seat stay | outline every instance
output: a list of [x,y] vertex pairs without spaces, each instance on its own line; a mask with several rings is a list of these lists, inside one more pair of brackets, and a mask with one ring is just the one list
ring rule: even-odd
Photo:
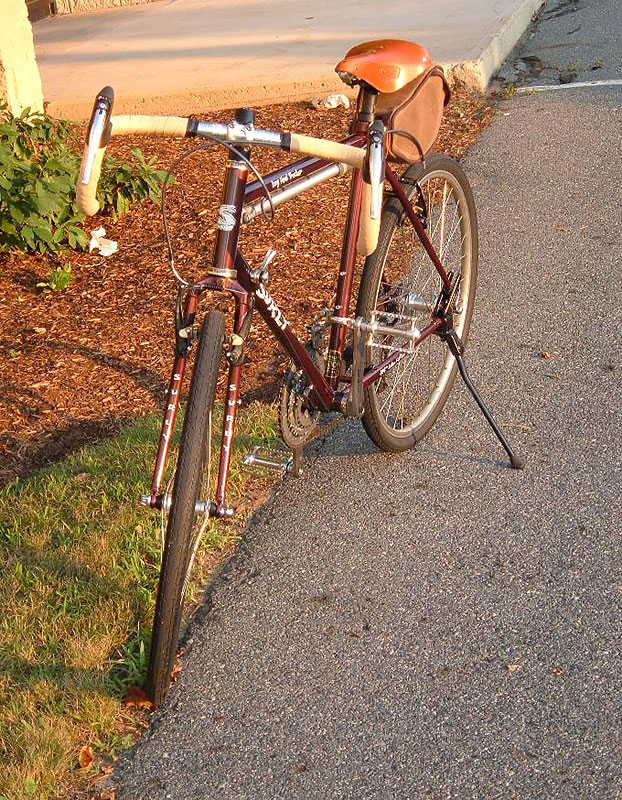
[[432,244],[420,219],[414,211],[402,186],[398,178],[390,167],[386,164],[385,175],[390,184],[393,191],[403,207],[405,212],[413,226],[418,237],[436,269],[447,291],[451,289],[451,281]]

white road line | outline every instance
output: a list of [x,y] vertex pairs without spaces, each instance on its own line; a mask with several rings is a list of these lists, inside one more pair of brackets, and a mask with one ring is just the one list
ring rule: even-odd
[[622,85],[622,79],[609,79],[611,80],[580,82],[574,82],[563,84],[548,85],[528,86],[522,87],[517,89],[517,94],[528,94],[532,92],[540,92],[553,90],[579,88],[588,88],[604,86],[613,86]]

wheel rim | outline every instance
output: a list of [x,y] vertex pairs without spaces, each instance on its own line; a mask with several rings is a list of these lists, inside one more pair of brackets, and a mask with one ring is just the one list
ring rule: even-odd
[[[379,416],[397,437],[412,437],[430,419],[453,378],[456,363],[439,336],[431,335],[411,353],[407,354],[372,387],[371,396]],[[441,279],[407,219],[394,225],[385,252],[370,320],[384,324],[392,324],[402,329],[422,329],[430,322],[431,314],[441,287]],[[462,282],[454,317],[455,329],[461,337],[466,335],[472,302],[471,285],[473,235],[466,196],[456,177],[449,171],[437,169],[429,172],[419,181],[428,213],[427,233],[445,269],[461,276]],[[369,346],[370,364],[379,364],[394,349],[408,350],[408,341],[401,337],[374,336]]]

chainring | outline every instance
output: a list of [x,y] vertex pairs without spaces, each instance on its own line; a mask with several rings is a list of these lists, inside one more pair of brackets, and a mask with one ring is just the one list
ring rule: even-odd
[[[316,436],[320,427],[321,412],[310,408],[303,393],[309,384],[303,374],[290,369],[285,375],[279,392],[278,419],[281,438],[287,447],[294,449],[302,447]],[[306,348],[318,367],[324,371],[324,357],[309,343]]]

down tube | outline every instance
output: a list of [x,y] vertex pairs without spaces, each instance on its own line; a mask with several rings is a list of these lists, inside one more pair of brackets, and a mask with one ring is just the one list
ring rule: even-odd
[[259,287],[255,286],[250,278],[248,265],[238,250],[236,257],[236,267],[238,271],[238,280],[241,286],[254,296],[255,302],[255,307],[278,340],[297,366],[304,371],[313,387],[315,397],[321,410],[328,411],[339,407],[335,393],[328,383],[285,317],[263,285]]

